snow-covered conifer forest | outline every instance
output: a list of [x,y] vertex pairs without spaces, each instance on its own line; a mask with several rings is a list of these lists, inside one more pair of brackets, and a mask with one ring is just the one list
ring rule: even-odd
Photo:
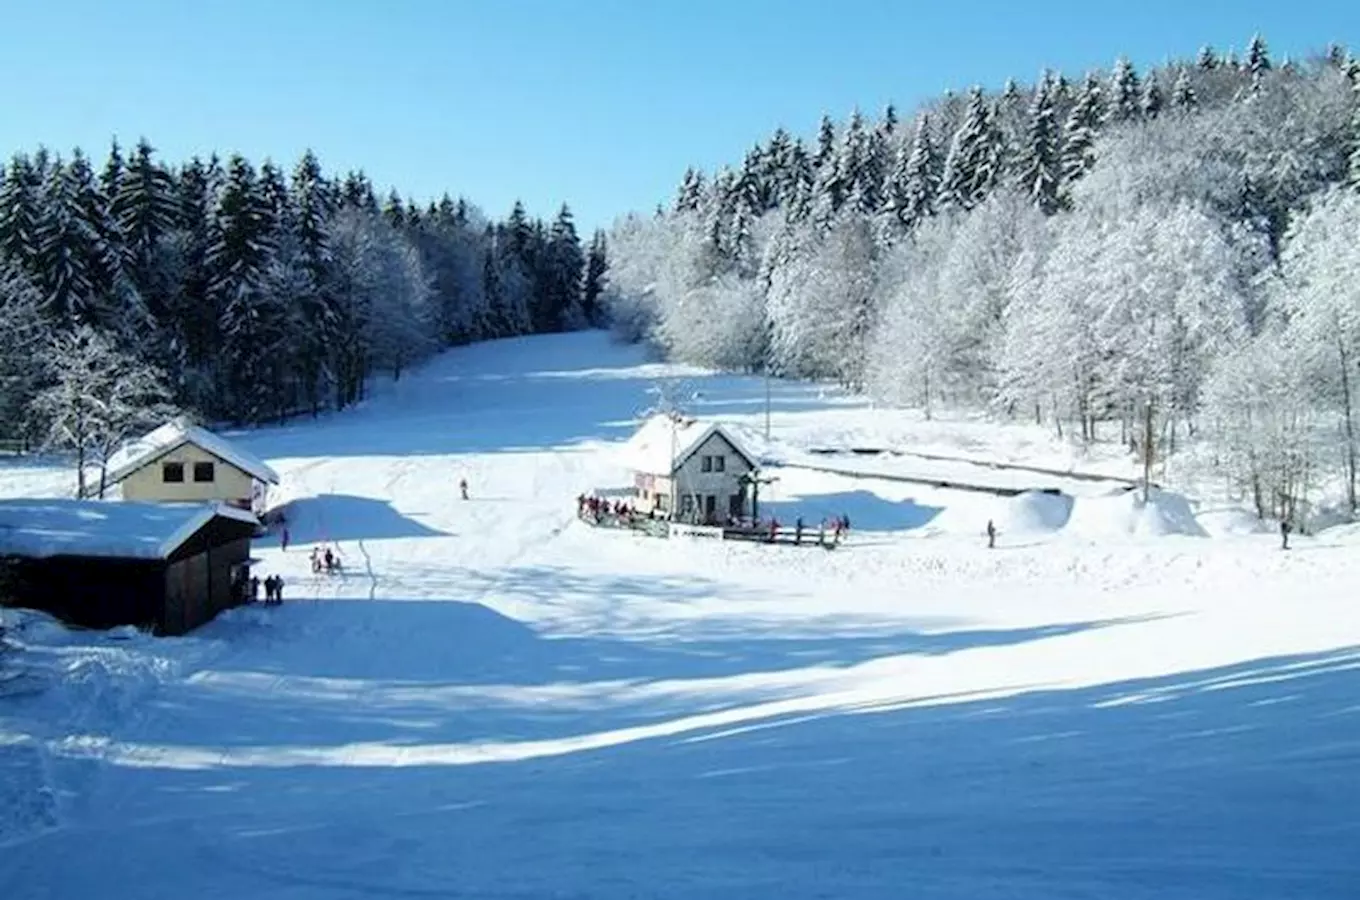
[[583,247],[567,206],[549,223],[532,220],[518,203],[505,221],[493,222],[461,198],[418,206],[393,191],[381,199],[363,172],[329,177],[310,151],[288,172],[269,160],[256,165],[240,156],[166,164],[144,139],[127,153],[115,142],[101,170],[79,149],[64,157],[46,149],[15,155],[0,175],[0,424],[0,438],[96,454],[172,406],[208,419],[252,423],[349,406],[362,398],[371,375],[400,376],[402,369],[445,347],[484,339],[574,329],[595,323],[604,258],[603,236]]
[[1360,379],[1360,61],[1338,46],[1307,60],[1273,60],[1259,35],[1241,56],[1204,47],[1195,58],[1140,72],[1126,59],[1077,78],[1045,70],[1033,85],[947,94],[902,117],[890,106],[876,121],[856,111],[840,122],[825,117],[806,142],[781,128],[731,168],[686,172],[671,209],[620,220],[610,236],[610,270],[603,302],[624,337],[653,342],[677,360],[732,369],[831,379],[891,403],[933,410],[946,406],[1041,422],[1078,441],[1123,440],[1144,457],[1148,432],[1155,458],[1192,446],[1263,514],[1289,513],[1319,480],[1329,480],[1353,513],[1356,505],[1356,392]]

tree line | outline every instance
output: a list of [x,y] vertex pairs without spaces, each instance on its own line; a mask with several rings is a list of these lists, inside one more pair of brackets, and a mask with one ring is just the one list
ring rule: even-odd
[[596,325],[607,250],[602,232],[583,244],[567,206],[550,222],[530,218],[518,202],[505,220],[491,222],[470,202],[446,196],[422,206],[391,191],[381,198],[362,171],[329,176],[310,150],[288,172],[269,160],[256,164],[237,154],[167,165],[145,139],[127,153],[115,142],[99,169],[79,148],[65,158],[44,148],[14,155],[0,176],[0,437],[100,455],[129,431],[175,408],[207,420],[250,424],[348,406],[360,400],[375,373],[399,377],[404,369],[444,347],[492,338],[575,329]]
[[1107,422],[1146,460],[1195,444],[1197,464],[1225,476],[1265,514],[1302,518],[1304,505],[1331,476],[1339,476],[1347,514],[1357,507],[1355,378],[1360,345],[1360,62],[1338,45],[1302,61],[1273,60],[1260,35],[1240,55],[1203,48],[1197,56],[1140,72],[1127,58],[1075,80],[1047,70],[1031,85],[951,93],[925,104],[905,123],[891,105],[875,120],[855,111],[842,123],[825,116],[807,142],[781,128],[731,168],[685,172],[671,208],[619,220],[610,235],[611,263],[604,299],[615,329],[627,339],[649,341],[676,359],[735,370],[832,380],[887,401],[931,411],[946,403],[1028,418],[1089,443]]

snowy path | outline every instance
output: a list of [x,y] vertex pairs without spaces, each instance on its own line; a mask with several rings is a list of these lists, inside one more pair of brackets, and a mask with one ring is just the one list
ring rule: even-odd
[[[38,697],[0,702],[0,744],[42,749],[61,812],[47,827],[15,831],[0,858],[0,895],[18,897],[476,897],[903,897],[1346,898],[1360,882],[1360,702],[1360,557],[1348,536],[1301,539],[1297,552],[1279,553],[1271,536],[1099,540],[1075,535],[1006,535],[997,552],[982,550],[970,523],[992,513],[975,497],[814,474],[782,482],[771,504],[816,515],[845,507],[861,525],[837,553],[755,545],[671,542],[593,530],[573,518],[577,492],[624,478],[605,451],[648,402],[647,388],[668,369],[641,364],[592,335],[474,347],[447,356],[354,413],[252,435],[250,445],[279,469],[296,510],[290,551],[265,543],[256,553],[290,582],[286,605],[231,613],[190,639],[155,641],[68,633],[59,645],[35,640],[25,656],[87,673]],[[759,394],[748,382],[688,374],[714,406],[738,417],[758,415]],[[348,566],[345,578],[312,577],[306,556],[315,541],[334,541]],[[779,422],[793,434],[821,414],[810,397],[789,392]]]

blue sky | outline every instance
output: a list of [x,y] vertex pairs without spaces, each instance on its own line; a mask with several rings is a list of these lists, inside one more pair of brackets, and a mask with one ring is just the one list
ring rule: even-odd
[[392,186],[419,199],[460,192],[497,217],[521,197],[532,214],[550,216],[566,200],[584,229],[608,225],[615,215],[669,200],[684,168],[737,162],[748,147],[780,125],[810,135],[824,110],[839,118],[856,105],[875,112],[891,99],[906,113],[920,99],[974,83],[998,87],[1008,75],[1028,82],[1046,65],[1074,75],[1127,53],[1139,67],[1191,54],[1203,43],[1240,48],[1259,29],[1275,54],[1304,55],[1333,39],[1360,48],[1360,5],[1346,0],[1138,0],[1134,2],[926,2],[836,0],[243,0],[5,0],[0,15],[0,151],[79,146],[101,159],[113,134],[128,145],[144,134],[172,161],[215,150],[291,162],[307,147],[314,147],[329,171],[363,167],[382,189]]

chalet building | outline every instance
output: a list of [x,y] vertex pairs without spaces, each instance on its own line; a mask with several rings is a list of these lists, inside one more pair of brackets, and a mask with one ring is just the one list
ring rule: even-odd
[[0,604],[46,611],[71,624],[95,629],[134,624],[164,635],[180,635],[212,619],[219,611],[244,602],[251,539],[259,523],[251,513],[223,504],[176,504],[59,499],[4,499],[0,501]]
[[180,418],[163,425],[144,436],[128,442],[110,457],[107,468],[106,487],[118,486],[122,500],[166,502],[218,502],[263,514],[268,486],[279,483],[279,476],[260,459],[207,430]]
[[[634,472],[637,508],[642,511],[665,514],[678,521],[700,524],[719,524],[748,517],[751,511],[751,481],[759,465],[754,456],[744,449],[730,429],[721,425],[678,416],[658,415],[647,420],[625,446],[623,452],[624,461]],[[672,496],[676,507],[672,516]]]

